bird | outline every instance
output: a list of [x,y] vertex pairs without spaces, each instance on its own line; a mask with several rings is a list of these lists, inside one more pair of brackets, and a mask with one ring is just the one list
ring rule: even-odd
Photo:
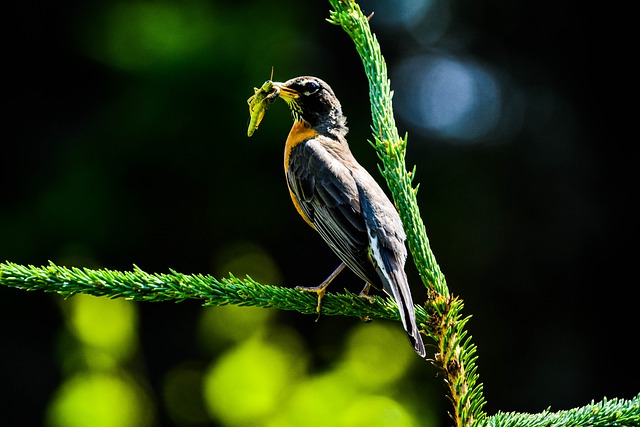
[[342,262],[319,286],[297,288],[318,294],[318,312],[329,284],[346,266],[366,283],[360,296],[367,297],[371,286],[382,290],[395,301],[404,328],[416,352],[423,358],[427,354],[416,321],[413,299],[404,268],[407,257],[406,237],[400,217],[395,207],[380,186],[367,170],[357,162],[350,149],[346,137],[348,130],[340,102],[329,85],[319,78],[311,76],[299,76],[282,83],[269,80],[264,85],[271,92],[261,97],[273,102],[278,96],[288,104],[293,118],[293,124],[285,143],[284,170],[291,199],[297,211],[309,226],[315,229]]

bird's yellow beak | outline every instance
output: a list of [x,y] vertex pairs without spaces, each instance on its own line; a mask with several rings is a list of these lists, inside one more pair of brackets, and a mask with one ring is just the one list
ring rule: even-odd
[[300,97],[300,94],[296,91],[284,86],[284,83],[276,82],[272,82],[272,86],[278,93],[277,97],[279,97],[288,103]]

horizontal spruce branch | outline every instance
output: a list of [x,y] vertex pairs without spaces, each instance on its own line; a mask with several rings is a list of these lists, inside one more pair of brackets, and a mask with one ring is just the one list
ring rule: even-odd
[[[59,266],[51,262],[46,266],[26,266],[7,262],[0,264],[0,285],[31,291],[39,290],[70,297],[76,294],[84,294],[142,302],[160,302],[169,301],[178,302],[189,299],[198,300],[205,306],[222,306],[227,305],[263,307],[297,311],[304,314],[316,314],[317,295],[291,288],[260,284],[249,277],[239,278],[231,275],[227,278],[218,279],[203,274],[187,275],[172,270],[163,274],[145,272],[135,265],[132,271],[121,271],[105,269],[71,268]],[[380,319],[399,320],[397,307],[393,301],[374,296],[372,302],[355,294],[347,292],[341,294],[329,292],[323,300],[322,314],[364,317]],[[416,307],[417,320],[423,324],[428,317],[423,307]]]
[[612,399],[605,398],[599,402],[594,402],[582,407],[554,412],[548,410],[538,414],[518,413],[505,413],[501,412],[489,417],[475,427],[493,427],[640,427],[640,394],[629,400],[616,398]]

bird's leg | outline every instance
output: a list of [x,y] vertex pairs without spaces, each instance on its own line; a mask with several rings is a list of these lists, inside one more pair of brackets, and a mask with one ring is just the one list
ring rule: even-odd
[[[373,297],[369,295],[370,287],[371,289],[371,284],[367,282],[366,282],[364,287],[359,294],[359,297],[366,299],[369,303],[373,304],[374,303],[374,299]],[[368,316],[360,316],[361,320],[365,322],[371,322],[371,318]]]
[[369,295],[370,287],[371,289],[371,284],[367,282],[364,287],[361,291],[358,296],[366,299],[371,303],[373,304],[374,303],[374,299],[373,297]]
[[318,294],[318,301],[316,311],[320,314],[321,307],[323,298],[326,293],[326,289],[328,286],[346,266],[345,262],[341,262],[341,263],[323,282],[319,285],[314,287],[310,287],[296,286],[296,289],[303,290],[309,292],[313,292]]

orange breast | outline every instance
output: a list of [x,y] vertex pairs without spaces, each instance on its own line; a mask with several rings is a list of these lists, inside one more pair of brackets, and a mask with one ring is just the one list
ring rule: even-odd
[[[288,171],[291,151],[294,147],[303,142],[315,137],[318,133],[302,121],[297,121],[293,124],[285,144],[284,162],[285,176]],[[302,210],[298,200],[290,187],[289,192],[293,203],[297,211],[300,215],[311,227],[315,229],[315,227],[306,215]]]
[[319,134],[314,130],[307,124],[301,121],[295,121],[291,129],[287,138],[285,146],[284,163],[285,173],[287,172],[289,165],[290,154],[292,149],[299,144],[314,137]]

